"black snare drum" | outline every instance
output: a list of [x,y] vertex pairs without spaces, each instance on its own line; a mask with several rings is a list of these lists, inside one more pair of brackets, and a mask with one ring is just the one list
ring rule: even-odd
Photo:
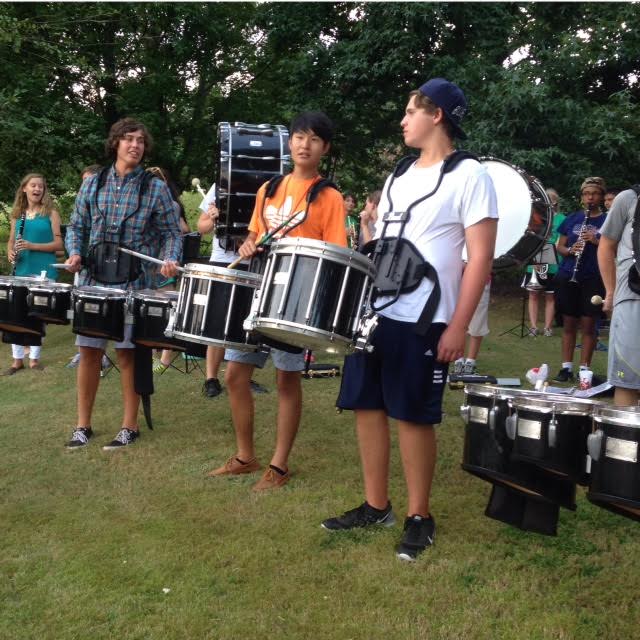
[[48,323],[55,324],[66,325],[70,323],[69,316],[69,311],[71,307],[71,294],[73,286],[69,284],[53,282],[48,282],[44,283],[39,283],[29,286],[29,292],[27,298],[28,316],[38,318]]
[[250,327],[260,334],[283,343],[303,348],[334,353],[348,352],[353,346],[367,293],[375,274],[375,267],[371,260],[358,252],[320,241],[301,238],[285,238],[274,243],[268,258],[258,302],[249,321]]
[[42,321],[35,317],[29,317],[29,311],[27,299],[29,294],[29,287],[35,283],[44,283],[43,279],[26,277],[2,276],[0,280],[0,330],[15,333],[25,333],[40,336],[44,334]]
[[166,335],[190,342],[249,351],[254,351],[258,348],[256,342],[243,327],[243,322],[249,313],[255,293],[263,277],[256,274],[209,265],[191,263],[186,265],[181,278],[179,299],[166,331]]
[[77,334],[98,338],[109,339],[118,342],[122,342],[124,338],[125,315],[127,294],[124,290],[95,286],[83,286],[72,290],[72,306],[73,316],[72,331]]
[[483,384],[467,384],[465,388],[465,403],[461,408],[461,414],[465,422],[465,436],[462,468],[469,473],[489,482],[520,493],[525,496],[549,503],[557,504],[569,509],[575,510],[576,486],[572,480],[549,472],[529,462],[517,461],[512,458],[514,441],[508,433],[512,414],[511,403],[517,398],[535,398],[543,396],[542,392],[526,391]]
[[587,438],[591,430],[591,416],[598,403],[585,399],[572,399],[559,396],[549,396],[545,398],[514,398],[512,402],[515,411],[514,430],[510,435],[514,436],[513,459],[530,462],[554,472],[571,478],[580,484],[587,485],[590,463],[587,450]]
[[218,126],[217,200],[220,213],[216,234],[219,237],[226,234],[245,237],[254,207],[256,194],[261,185],[277,174],[286,174],[290,168],[289,136],[287,128],[281,125],[233,123],[221,122]]
[[602,405],[594,410],[593,420],[596,430],[588,437],[588,450],[592,459],[590,488],[587,497],[590,501],[602,507],[640,522],[640,407],[611,407]]
[[133,318],[133,333],[132,342],[154,348],[187,351],[188,344],[183,341],[165,335],[171,312],[177,303],[179,295],[176,291],[149,290],[141,290],[133,293],[129,300],[129,311]]

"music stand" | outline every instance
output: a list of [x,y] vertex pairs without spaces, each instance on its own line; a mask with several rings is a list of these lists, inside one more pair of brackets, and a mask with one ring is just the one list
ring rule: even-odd
[[[558,256],[556,248],[553,243],[545,243],[539,251],[528,264],[534,270],[536,266],[547,265],[558,265]],[[529,334],[528,330],[525,330],[525,312],[528,299],[528,294],[531,292],[524,287],[524,292],[522,296],[521,322],[513,327],[499,334],[499,337],[508,334],[513,334],[518,328],[520,331],[520,338],[523,338]]]

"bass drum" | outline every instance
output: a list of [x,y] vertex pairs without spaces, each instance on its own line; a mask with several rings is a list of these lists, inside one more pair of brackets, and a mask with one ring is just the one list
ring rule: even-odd
[[542,184],[535,178],[522,169],[505,161],[489,156],[479,157],[480,162],[484,165],[493,181],[496,193],[499,219],[493,266],[494,270],[527,264],[542,248],[551,230],[553,215],[551,202]]
[[289,137],[287,128],[282,125],[233,123],[223,122],[218,124],[216,186],[217,202],[220,213],[216,233],[218,237],[227,235],[244,237],[248,231],[248,227],[254,207],[256,194],[261,185],[268,181],[272,176],[288,173],[291,163],[288,141]]

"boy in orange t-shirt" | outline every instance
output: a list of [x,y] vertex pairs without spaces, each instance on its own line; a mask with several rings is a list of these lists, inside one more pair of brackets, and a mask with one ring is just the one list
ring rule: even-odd
[[[314,185],[321,179],[318,169],[323,156],[329,151],[334,126],[326,114],[319,112],[305,112],[295,118],[291,124],[289,146],[294,167],[292,172],[281,180],[272,196],[266,197],[266,184],[259,188],[247,238],[237,252],[243,258],[250,258],[263,249],[256,246],[267,232],[271,232],[291,218],[291,222],[274,234],[274,239],[286,236],[320,240],[346,247],[347,243],[344,221],[344,205],[342,195],[332,187],[323,188],[311,204],[307,205],[307,198]],[[250,383],[255,366],[263,367],[268,354],[227,349],[224,356],[228,363],[225,375],[236,439],[237,450],[224,465],[207,473],[211,477],[245,474],[258,471],[261,467],[256,457],[254,442],[254,405]],[[304,368],[304,353],[294,354],[271,348],[270,354],[275,365],[278,396],[276,447],[269,466],[254,487],[256,491],[282,487],[289,481],[288,458],[299,427],[302,407],[301,372]]]

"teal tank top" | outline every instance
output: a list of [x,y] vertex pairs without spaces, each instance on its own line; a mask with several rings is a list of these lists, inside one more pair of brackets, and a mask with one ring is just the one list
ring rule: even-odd
[[[19,255],[16,267],[16,276],[39,276],[42,271],[46,271],[48,279],[56,279],[58,274],[56,270],[48,265],[56,262],[56,257],[55,252],[47,252],[28,250],[22,250]],[[26,219],[22,236],[24,240],[35,243],[48,243],[54,241],[50,218],[47,216],[38,215],[31,219]],[[20,220],[16,221],[16,233],[19,228]]]

